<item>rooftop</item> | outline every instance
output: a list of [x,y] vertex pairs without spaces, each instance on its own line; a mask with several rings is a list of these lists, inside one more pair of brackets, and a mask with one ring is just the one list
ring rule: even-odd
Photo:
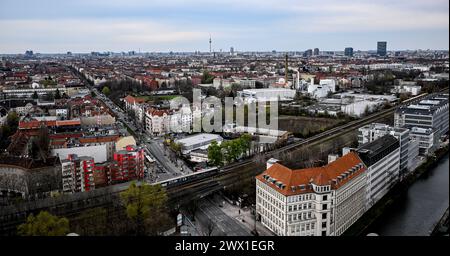
[[181,139],[177,140],[177,143],[180,143],[186,146],[192,145],[196,144],[200,142],[207,141],[218,140],[222,141],[222,137],[220,135],[204,133],[200,133],[202,134],[199,134],[191,136]]
[[312,168],[293,170],[278,163],[275,163],[260,175],[256,176],[256,178],[286,196],[288,196],[313,192],[311,184],[322,186],[330,185],[333,189],[337,189],[347,183],[348,181],[364,172],[366,168],[362,161],[355,152],[351,152],[324,166]]

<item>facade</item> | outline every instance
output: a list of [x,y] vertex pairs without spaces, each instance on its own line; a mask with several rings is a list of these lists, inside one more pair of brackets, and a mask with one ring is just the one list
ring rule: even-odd
[[319,48],[314,48],[313,53],[314,56],[318,56],[320,51],[319,52]]
[[388,134],[369,143],[367,143],[359,147],[356,151],[364,163],[367,168],[367,199],[366,203],[367,209],[374,205],[380,199],[399,181],[400,177],[399,169],[400,165],[400,150],[399,141],[392,135]]
[[294,98],[296,94],[296,90],[287,89],[281,88],[269,88],[265,89],[247,89],[238,92],[238,96],[243,98],[248,101],[283,101],[290,100],[294,99]]
[[173,111],[171,115],[170,116],[170,129],[168,132],[182,133],[183,132],[190,132],[192,127],[191,128],[193,121],[193,114],[190,107],[185,106],[176,111]]
[[0,201],[9,198],[14,198],[19,196],[25,199],[35,199],[49,197],[53,192],[57,192],[61,191],[61,166],[58,159],[54,158],[49,158],[46,162],[38,161],[22,156],[0,156]]
[[356,153],[352,152],[322,167],[297,170],[292,170],[270,159],[266,171],[256,177],[256,211],[261,223],[274,233],[281,236],[333,236],[340,235],[358,219],[365,211],[366,189],[366,167]]
[[402,175],[407,173],[410,171],[409,164],[417,157],[418,153],[418,148],[414,150],[413,146],[419,146],[415,143],[411,143],[410,133],[409,129],[389,126],[389,125],[377,123],[373,123],[362,127],[358,129],[358,140],[359,146],[371,142],[388,134],[392,135],[399,141],[400,145],[400,174]]
[[430,128],[434,130],[436,134],[434,135],[439,138],[449,131],[449,94],[433,94],[422,100],[413,104],[407,106],[403,106],[397,109],[394,115],[394,123],[396,127],[415,127],[427,129]]
[[158,136],[166,134],[170,129],[170,115],[168,110],[160,110],[152,108],[151,108],[146,111],[145,116],[145,125],[146,131],[149,135]]
[[94,175],[94,171],[95,165],[94,158],[85,156],[80,157],[75,154],[70,154],[67,159],[61,160],[62,172],[62,180],[63,192],[67,193],[71,193],[89,191],[95,189]]
[[387,42],[383,41],[379,42],[377,42],[377,55],[382,56],[386,56],[387,54]]
[[62,94],[66,92],[66,89],[63,85],[62,87],[44,88],[34,88],[14,89],[4,89],[3,91],[3,95],[8,98],[31,98],[35,92],[39,95],[41,96],[45,95],[50,94],[50,93],[55,94],[57,90]]
[[248,79],[247,78],[243,79],[240,79],[239,82],[240,85],[245,88],[255,88],[256,86],[256,80],[252,79]]
[[117,164],[117,168],[111,168],[111,181],[114,182],[126,181],[135,179],[144,178],[144,160],[145,162],[144,150],[143,148],[129,145],[125,150],[118,151],[114,155],[114,160]]
[[353,57],[353,48],[351,47],[347,47],[346,49],[345,47],[344,54],[345,56],[349,57]]
[[435,150],[437,147],[439,141],[439,137],[437,137],[435,132],[434,132],[432,128],[427,128],[411,127],[410,135],[412,140],[416,142],[418,146],[419,150],[418,151],[420,155],[425,155],[432,154]]
[[140,123],[144,122],[145,112],[145,100],[140,98],[136,98],[129,95],[124,98],[125,106],[126,110],[129,111],[133,111],[135,114],[136,118]]
[[114,154],[114,161],[99,163],[95,163],[94,158],[86,156],[78,156],[74,154],[69,155],[67,159],[61,160],[62,184],[62,191],[65,193],[72,193],[88,191],[101,187],[136,179],[141,179],[144,175],[144,149],[131,145],[129,145]]
[[314,80],[312,79],[310,84],[308,85],[307,90],[307,91],[312,97],[317,98],[323,98],[327,97],[329,93],[334,93],[336,90],[336,85],[335,80],[331,79],[324,79],[320,80],[319,84],[314,84]]

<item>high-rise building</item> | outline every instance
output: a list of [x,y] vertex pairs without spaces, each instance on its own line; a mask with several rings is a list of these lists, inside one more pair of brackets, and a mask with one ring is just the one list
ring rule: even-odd
[[353,57],[353,48],[351,47],[347,47],[346,49],[345,47],[344,54],[344,55],[349,57]]
[[230,47],[230,55],[234,55],[234,47]]
[[313,54],[314,56],[318,56],[319,54],[319,48],[314,48]]
[[377,42],[377,54],[380,56],[386,56],[387,52],[387,42],[383,41],[379,41],[381,42]]
[[34,54],[32,50],[27,50],[25,53],[26,56],[29,57],[33,56],[33,54]]
[[313,52],[313,50],[311,49],[306,50],[303,54],[303,57],[308,57],[312,56]]

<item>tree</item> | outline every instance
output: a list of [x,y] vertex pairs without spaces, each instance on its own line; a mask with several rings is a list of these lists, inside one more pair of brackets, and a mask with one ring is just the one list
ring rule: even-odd
[[59,89],[57,89],[54,96],[55,99],[61,99],[61,95]]
[[19,121],[19,117],[17,113],[18,112],[13,111],[11,112],[9,112],[7,118],[7,124],[15,133],[15,129],[17,129]]
[[33,99],[38,99],[39,97],[36,91],[35,90],[32,96]]
[[60,218],[49,213],[45,211],[41,211],[35,218],[33,214],[28,215],[27,222],[18,226],[18,231],[19,235],[26,236],[63,236],[69,233],[69,223],[68,219],[64,218]]
[[126,208],[126,216],[135,224],[135,231],[136,235],[146,235],[144,234],[156,235],[167,227],[170,223],[170,219],[167,213],[166,205],[167,201],[167,196],[165,190],[159,185],[150,185],[146,184],[138,185],[134,182],[132,182],[127,190],[120,194],[122,201]]
[[182,144],[178,143],[176,143],[173,141],[171,141],[170,143],[170,147],[179,157],[181,154],[182,148]]
[[[106,209],[98,207],[99,208],[94,208],[83,211],[79,216],[74,219],[76,220],[71,222],[71,226],[73,226],[75,232],[81,235],[91,236],[94,235],[104,235],[108,233],[107,213]],[[73,224],[74,221],[77,224]]]
[[216,166],[222,166],[223,162],[223,158],[222,149],[220,145],[218,145],[217,141],[213,141],[208,148],[208,161],[211,165]]
[[201,79],[201,83],[204,84],[209,84],[213,83],[213,81],[215,77],[216,76],[211,75],[208,71],[204,71]]
[[102,90],[102,92],[105,96],[109,96],[111,92],[109,88],[110,87],[104,86]]

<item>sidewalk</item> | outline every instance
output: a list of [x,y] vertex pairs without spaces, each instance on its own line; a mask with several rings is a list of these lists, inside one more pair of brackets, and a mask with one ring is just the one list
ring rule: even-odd
[[[221,209],[225,214],[234,219],[243,227],[251,232],[255,229],[255,216],[251,212],[250,208],[245,209],[241,209],[239,206],[231,204],[220,195],[214,195],[213,199],[211,199],[214,203],[219,204],[223,204],[223,208],[222,206]],[[258,220],[256,223],[256,230],[260,236],[274,236],[274,234],[260,223]]]

